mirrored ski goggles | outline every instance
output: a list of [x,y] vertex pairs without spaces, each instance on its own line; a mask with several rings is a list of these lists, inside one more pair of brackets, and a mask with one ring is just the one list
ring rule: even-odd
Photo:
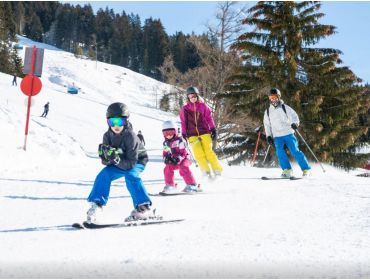
[[174,129],[167,129],[169,130],[164,130],[162,131],[164,136],[165,137],[172,136],[176,135],[176,130]]
[[116,117],[112,118],[108,118],[107,120],[108,124],[110,127],[119,126],[119,127],[123,126],[127,123],[127,119],[125,118],[119,117]]

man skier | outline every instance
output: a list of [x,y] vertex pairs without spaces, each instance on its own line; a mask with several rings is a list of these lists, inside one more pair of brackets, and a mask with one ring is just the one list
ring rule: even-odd
[[299,118],[296,112],[292,108],[285,104],[281,97],[280,89],[272,88],[269,93],[268,96],[270,103],[269,107],[264,114],[264,126],[268,143],[275,146],[277,156],[282,172],[281,177],[288,178],[293,176],[292,168],[287,155],[284,149],[285,144],[287,146],[291,153],[298,163],[303,173],[303,176],[308,176],[311,168],[303,152],[299,150],[297,140],[293,132],[299,127]]

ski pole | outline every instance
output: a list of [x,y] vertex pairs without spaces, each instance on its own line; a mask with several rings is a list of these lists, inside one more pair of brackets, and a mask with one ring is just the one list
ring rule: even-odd
[[258,133],[258,138],[257,136],[256,144],[253,156],[251,163],[251,165],[253,168],[254,164],[256,158],[258,147],[261,134],[261,129]]
[[262,166],[264,166],[266,160],[269,152],[269,150],[271,146],[270,144],[269,144],[267,149],[265,157],[262,163]]
[[185,144],[186,148],[188,151],[190,155],[192,162],[194,162],[196,167],[198,167],[198,164],[193,155],[189,147],[187,139],[184,139]]
[[297,132],[297,133],[300,137],[301,139],[307,147],[317,162],[318,163],[319,163],[323,171],[323,172],[327,172],[326,171],[319,160],[318,160],[316,156],[305,140],[302,135],[301,135],[297,129],[294,131]]

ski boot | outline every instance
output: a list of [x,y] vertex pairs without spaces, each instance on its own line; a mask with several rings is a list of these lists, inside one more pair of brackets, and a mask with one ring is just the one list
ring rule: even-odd
[[199,185],[186,185],[184,189],[183,188],[183,192],[188,192],[186,193],[194,192],[198,192],[199,190]]
[[174,185],[176,186],[166,185],[164,188],[162,192],[162,193],[166,193],[166,194],[170,193],[174,193],[178,192],[177,188],[177,184]]
[[141,220],[156,219],[155,210],[151,210],[150,205],[149,203],[144,203],[139,205],[131,212],[130,216],[125,219],[125,222],[128,222]]
[[307,170],[303,170],[302,178],[303,177],[309,177],[311,174],[310,169],[305,169]]
[[221,178],[222,172],[220,171],[214,171],[214,175],[213,179],[216,180],[218,180],[222,178],[222,176]]
[[202,172],[202,177],[209,180],[212,180],[212,177],[211,172],[207,171],[208,172]]
[[289,178],[293,176],[293,172],[292,169],[284,169],[281,175],[281,178]]
[[[90,209],[87,212],[87,217],[86,221],[89,223],[95,223],[97,221],[97,217],[102,211],[102,206],[97,204],[98,203],[92,202],[91,205]],[[100,212],[99,214],[97,213]]]

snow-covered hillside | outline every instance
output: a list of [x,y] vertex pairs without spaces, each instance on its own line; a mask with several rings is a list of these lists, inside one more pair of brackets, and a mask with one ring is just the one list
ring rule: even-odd
[[[121,67],[76,58],[71,54],[43,44],[45,50],[42,80],[44,89],[33,100],[27,150],[23,150],[26,107],[26,96],[22,94],[19,87],[11,86],[12,76],[0,73],[0,124],[1,132],[0,151],[1,157],[0,182],[0,278],[211,278],[306,278],[370,278],[370,179],[354,176],[358,171],[347,173],[326,165],[324,174],[319,166],[313,164],[313,176],[307,180],[287,181],[261,181],[261,175],[279,175],[279,169],[263,169],[246,166],[230,167],[224,162],[224,178],[216,183],[201,182],[205,193],[191,196],[152,197],[153,204],[164,217],[186,219],[180,223],[153,226],[94,230],[70,230],[70,224],[84,220],[88,206],[86,200],[96,175],[102,167],[96,156],[96,151],[106,129],[105,110],[110,103],[119,101],[127,104],[131,111],[131,118],[135,131],[142,130],[151,159],[142,175],[148,193],[155,193],[163,188],[163,165],[161,157],[162,134],[161,125],[164,120],[178,118],[155,108],[159,97],[171,87]],[[132,210],[131,200],[122,179],[112,185],[111,198],[101,218],[108,222],[121,222]],[[81,90],[78,95],[67,94],[67,86],[73,83]],[[50,110],[47,118],[40,118],[44,104],[50,101]],[[30,46],[35,43],[21,37],[21,44]],[[199,169],[193,166],[196,177],[200,179]],[[294,165],[295,172],[299,174],[298,166]],[[179,185],[184,183],[177,177]]]

